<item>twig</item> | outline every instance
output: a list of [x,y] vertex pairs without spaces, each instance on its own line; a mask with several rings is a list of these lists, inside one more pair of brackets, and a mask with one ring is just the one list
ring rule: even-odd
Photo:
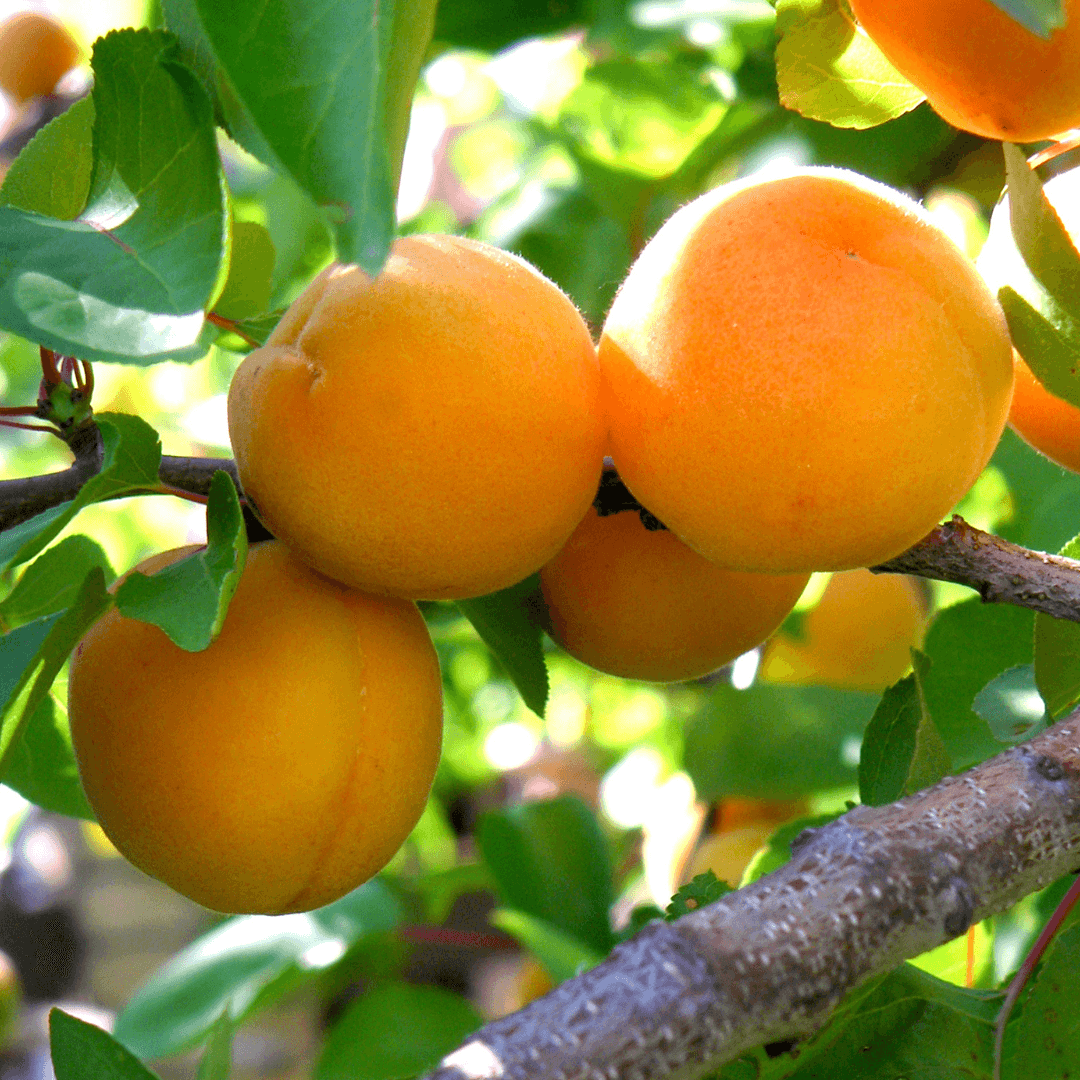
[[1033,551],[976,529],[957,515],[951,521],[938,526],[926,537],[903,554],[885,563],[869,568],[876,573],[905,573],[969,586],[977,591],[985,603],[1007,603],[1024,607],[1059,618],[1080,622],[1080,561]]
[[829,825],[797,837],[791,861],[773,873],[673,923],[652,923],[595,967],[514,1014],[484,1026],[430,1075],[433,1080],[610,1080],[693,1080],[760,1045],[805,1037],[821,1027],[848,992],[899,963],[964,933],[972,923],[986,918],[1077,867],[1080,858],[1080,718],[1078,711],[1040,736],[965,773],[886,807],[859,806]]

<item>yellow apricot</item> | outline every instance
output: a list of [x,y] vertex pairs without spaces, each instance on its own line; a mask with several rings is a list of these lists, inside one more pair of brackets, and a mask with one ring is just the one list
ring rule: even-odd
[[[157,628],[110,611],[81,639],[70,664],[69,709],[73,742],[86,795],[108,837],[133,864],[199,903],[218,911],[277,913],[313,908],[334,900],[377,873],[403,842],[423,810],[439,758],[442,727],[441,682],[437,659],[422,617],[411,602],[359,593],[322,577],[293,558],[282,543],[254,544],[219,637],[204,652],[185,653]],[[189,547],[155,556],[137,569],[150,574],[193,550]]]
[[777,827],[777,822],[757,821],[725,832],[710,835],[700,845],[691,858],[689,869],[683,876],[688,880],[711,869],[718,879],[736,888],[740,885],[744,872],[759,850],[767,844]]
[[540,579],[554,640],[577,659],[599,670],[624,677],[657,681],[687,680],[707,674],[759,644],[777,627],[794,605],[807,582],[807,575],[745,574],[724,570],[695,553],[668,530],[646,530],[637,512],[622,512],[601,517],[592,506],[561,552],[541,570]]
[[929,616],[926,593],[916,579],[894,574],[875,575],[863,568],[833,575],[816,606],[806,613],[798,637],[781,630],[766,644],[758,671],[762,681],[794,685],[828,685],[849,689],[880,691],[897,682],[911,667],[910,648],[921,646]]
[[1047,138],[1080,124],[1080,7],[1071,0],[1062,2],[1066,23],[1044,39],[1016,22],[991,0],[849,0],[860,25],[893,65],[925,94],[931,106],[950,124],[988,138],[1017,142],[1030,142]]
[[738,570],[791,573],[864,567],[894,557],[921,538],[965,493],[989,459],[1004,426],[1012,388],[1011,346],[1003,314],[968,260],[913,202],[893,190],[840,169],[806,169],[779,178],[731,183],[704,195],[676,213],[644,249],[619,291],[601,337],[599,352],[614,463],[630,491],[686,543],[717,564]]
[[16,102],[21,103],[33,97],[50,93],[62,76],[78,64],[82,57],[80,47],[65,27],[51,16],[37,12],[23,12],[12,17],[0,25],[0,88]]
[[384,271],[374,281],[355,266],[335,266],[322,273],[291,307],[264,346],[250,354],[235,374],[229,397],[229,427],[243,488],[270,530],[314,568],[347,584],[377,592],[428,599],[469,597],[508,587],[541,567],[564,543],[594,497],[602,465],[604,439],[596,352],[586,325],[567,296],[523,260],[482,243],[454,236],[413,236],[397,240]]

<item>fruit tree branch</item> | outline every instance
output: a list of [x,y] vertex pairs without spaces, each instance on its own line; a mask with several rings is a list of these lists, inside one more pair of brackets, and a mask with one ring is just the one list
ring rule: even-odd
[[855,808],[829,825],[805,832],[794,842],[792,860],[776,871],[673,923],[654,922],[612,952],[608,959],[516,1013],[484,1026],[430,1074],[431,1080],[609,1080],[693,1080],[760,1045],[803,1037],[822,1026],[845,994],[872,977],[950,939],[1080,865],[1080,714],[1080,710],[1033,740],[889,806]]
[[1059,618],[1080,622],[1080,561],[1033,551],[977,529],[955,514],[950,521],[939,525],[909,550],[887,562],[871,568],[875,572],[905,573],[965,585],[977,590],[984,602],[1001,602],[1021,606]]

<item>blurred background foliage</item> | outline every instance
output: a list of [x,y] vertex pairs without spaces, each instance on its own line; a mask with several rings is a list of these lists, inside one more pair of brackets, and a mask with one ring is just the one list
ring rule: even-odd
[[[551,693],[543,719],[530,711],[470,625],[451,604],[425,606],[442,663],[446,705],[445,752],[428,811],[381,878],[413,933],[356,932],[327,963],[275,968],[281,995],[318,976],[318,1030],[331,1032],[325,1051],[308,1046],[295,1069],[261,1075],[307,1075],[319,1052],[318,1077],[376,1075],[333,1033],[346,1017],[357,1033],[377,1029],[382,1016],[425,1015],[426,1004],[359,994],[404,974],[414,984],[438,984],[470,997],[478,1014],[452,1012],[450,1044],[476,1020],[509,1011],[611,944],[551,899],[531,908],[499,874],[516,858],[525,873],[541,865],[612,910],[616,934],[639,905],[666,906],[676,887],[708,869],[735,885],[781,823],[839,811],[857,797],[861,737],[884,689],[908,669],[908,647],[922,647],[943,663],[966,639],[969,589],[903,582],[906,598],[885,597],[866,574],[830,623],[829,576],[817,575],[775,642],[698,683],[667,686],[634,683],[595,673],[547,645]],[[433,45],[415,97],[397,207],[401,232],[462,232],[521,254],[567,291],[596,331],[632,259],[668,215],[686,199],[723,181],[798,164],[842,165],[910,192],[972,258],[978,253],[1004,179],[999,147],[951,128],[924,105],[867,132],[840,129],[793,114],[778,103],[774,67],[774,9],[762,0],[441,0]],[[167,455],[228,455],[225,395],[239,355],[217,347],[197,364],[96,365],[96,408],[140,414],[160,432]],[[1038,549],[1056,551],[1077,532],[1080,478],[1048,463],[1008,431],[995,458],[958,510],[971,522]],[[236,221],[265,225],[275,246],[270,308],[286,306],[332,257],[332,235],[320,213],[292,181],[266,168],[220,135]],[[118,573],[154,550],[205,540],[204,510],[180,500],[157,496],[95,505],[71,527],[98,539]],[[1031,618],[1017,630],[1009,680],[982,696],[975,710],[993,732],[1039,724],[1046,718],[1021,641]],[[988,987],[1007,973],[1040,924],[1036,898],[974,935],[974,985]],[[157,4],[132,0],[47,3],[84,45],[112,26],[155,25]],[[0,153],[8,163],[43,116],[86,91],[86,72],[73,72],[49,101],[4,105]],[[7,478],[65,467],[66,450],[40,435],[6,429],[0,439],[0,471]],[[0,340],[0,397],[6,405],[33,402],[39,376],[37,348],[9,335]],[[841,658],[868,641],[900,658],[872,676],[806,657],[815,641]],[[9,867],[17,865],[20,839],[38,819],[19,796],[2,788]],[[528,848],[550,823],[514,813],[528,806],[557,808],[564,866]],[[962,984],[969,975],[963,940],[918,961],[925,970]],[[66,840],[93,858],[107,858],[107,841],[89,824]],[[123,994],[96,995],[85,979],[63,990],[115,1013]],[[128,1020],[129,1045],[161,1049],[137,1017]],[[494,902],[509,910],[496,937],[484,917]],[[127,993],[154,967],[133,962]],[[564,798],[573,795],[591,811],[580,821]],[[447,930],[442,937],[414,932],[426,920]],[[0,18],[28,5],[0,4]],[[63,711],[63,677],[52,691]],[[382,1075],[408,1075],[399,1062]]]

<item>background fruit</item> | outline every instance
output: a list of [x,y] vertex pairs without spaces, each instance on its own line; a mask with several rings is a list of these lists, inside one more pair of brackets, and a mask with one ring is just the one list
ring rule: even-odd
[[[72,656],[69,697],[72,736],[86,794],[110,840],[137,866],[207,907],[222,911],[275,913],[319,907],[352,889],[380,869],[401,844],[422,812],[438,760],[442,726],[441,683],[437,659],[422,618],[412,603],[353,592],[312,572],[289,555],[283,544],[254,545],[220,637],[203,653],[181,651],[157,627],[121,617],[115,608],[90,629]],[[139,569],[152,573],[193,549],[179,549],[148,560]]]
[[1002,313],[971,265],[947,237],[901,194],[841,170],[807,169],[783,178],[727,184],[681,209],[647,245],[623,285],[605,325],[599,349],[614,463],[634,495],[690,546],[721,565],[746,571],[795,572],[868,566],[894,556],[921,538],[975,481],[998,441],[1007,414],[1012,382],[1011,347]]
[[1066,24],[1045,40],[1023,27],[990,0],[851,0],[851,7],[861,26],[899,71],[925,93],[931,106],[950,124],[989,138],[1023,143],[1045,139],[1080,123],[1080,20],[1073,0],[1063,0]]
[[833,574],[818,603],[803,616],[798,636],[781,628],[764,649],[758,673],[763,681],[796,685],[830,685],[841,688],[881,692],[904,675],[910,667],[910,648],[921,646],[928,620],[928,598],[922,586],[914,579],[901,575],[887,574],[875,575],[865,568]]
[[627,511],[601,517],[592,506],[561,552],[541,570],[541,584],[550,617],[552,637],[571,655],[597,669],[623,677],[660,681],[684,680],[699,677],[726,664],[764,640],[792,608],[807,582],[807,575],[742,574],[721,569],[690,549],[668,530],[646,530],[638,513]]
[[588,329],[567,297],[523,260],[478,242],[451,236],[414,236],[398,240],[386,268],[375,282],[355,267],[330,267],[296,300],[264,347],[252,353],[237,371],[229,395],[229,427],[243,485],[270,529],[311,565],[338,580],[378,592],[422,598],[458,598],[483,594],[511,585],[538,569],[563,545],[595,495],[604,454],[597,362]]
[[13,100],[20,103],[33,97],[50,93],[62,76],[78,64],[82,57],[78,44],[62,24],[48,15],[36,12],[26,12],[15,15],[0,26],[0,88]]
[[[1050,392],[1035,376],[1019,354],[1015,353],[1015,390],[1009,417],[1010,426],[1033,447],[1063,467],[1080,472],[1080,409]],[[1012,236],[1008,195],[1005,195],[993,212],[989,234],[978,260],[978,268],[994,292],[1008,284],[1067,336],[1074,336],[1078,329],[1067,313],[1047,295],[1031,273]],[[1049,178],[1043,185],[1044,191],[1070,236],[1075,237],[1080,229],[1080,170],[1074,168]]]

